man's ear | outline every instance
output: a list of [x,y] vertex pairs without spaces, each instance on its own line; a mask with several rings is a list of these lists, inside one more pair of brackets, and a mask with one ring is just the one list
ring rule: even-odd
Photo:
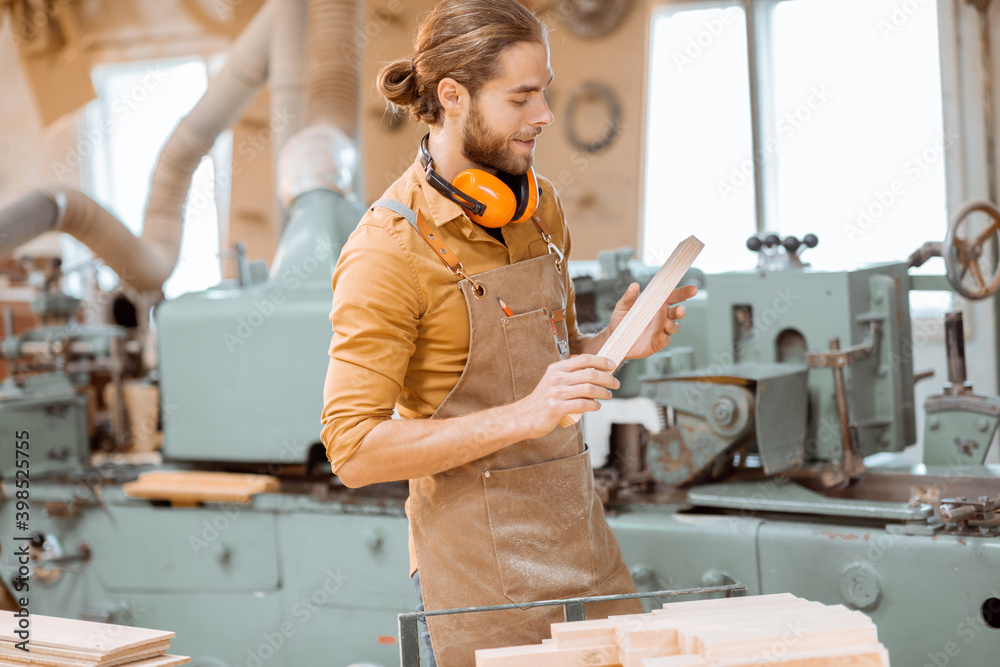
[[446,115],[454,117],[462,115],[467,109],[471,101],[471,97],[466,87],[450,77],[445,77],[439,81],[437,88],[437,92],[440,103]]

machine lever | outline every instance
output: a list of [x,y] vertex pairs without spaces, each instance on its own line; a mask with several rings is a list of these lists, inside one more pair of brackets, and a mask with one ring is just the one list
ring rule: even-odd
[[[821,473],[821,481],[829,488],[839,486],[859,477],[864,471],[864,464],[858,446],[857,425],[850,423],[843,372],[843,367],[852,363],[854,358],[849,355],[852,351],[856,353],[863,352],[863,356],[870,354],[874,348],[874,342],[841,351],[839,338],[835,338],[830,341],[830,350],[827,358],[831,363],[822,365],[831,367],[834,375],[835,391],[843,451],[839,465],[831,464],[826,465]],[[813,360],[807,355],[809,365],[814,366]]]
[[945,319],[945,336],[949,383],[945,387],[945,393],[951,395],[968,394],[972,392],[972,387],[967,381],[964,340],[963,315],[961,311],[946,312]]

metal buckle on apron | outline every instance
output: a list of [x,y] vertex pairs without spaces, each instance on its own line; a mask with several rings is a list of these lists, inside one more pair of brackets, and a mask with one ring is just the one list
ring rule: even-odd
[[465,273],[463,264],[460,261],[456,267],[450,267],[453,273],[459,275],[466,280],[472,285],[472,293],[477,299],[481,299],[485,297],[487,293],[486,287],[482,283],[478,283]]
[[564,255],[560,249],[551,241],[551,236],[541,222],[537,217],[533,217],[532,220],[542,237],[542,238],[546,243],[549,254],[555,254],[558,258],[556,265],[557,272],[562,273],[562,265],[564,261]]

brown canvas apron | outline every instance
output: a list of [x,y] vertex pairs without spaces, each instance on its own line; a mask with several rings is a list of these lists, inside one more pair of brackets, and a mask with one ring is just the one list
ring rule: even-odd
[[[425,609],[434,610],[636,592],[616,539],[604,519],[603,505],[594,492],[590,456],[583,443],[581,425],[558,427],[543,437],[516,443],[475,461],[432,476],[410,480],[410,517]],[[444,419],[509,404],[530,394],[550,364],[569,357],[565,312],[567,297],[564,259],[550,242],[550,254],[466,277],[459,262],[421,217],[413,226],[457,275],[468,307],[471,330],[469,359],[457,384],[430,418]],[[564,620],[562,606],[428,617],[435,658],[440,667],[472,667],[475,649],[537,643],[549,636],[549,624]],[[586,605],[587,619],[643,611],[637,600]],[[503,299],[514,314],[506,317],[495,297]],[[551,237],[536,218],[535,223],[546,242]]]

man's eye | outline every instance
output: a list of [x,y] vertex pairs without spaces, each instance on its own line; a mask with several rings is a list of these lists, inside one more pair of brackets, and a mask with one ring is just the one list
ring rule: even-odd
[[514,99],[516,100],[511,100],[512,103],[517,106],[522,106],[526,104],[527,103],[527,99]]

